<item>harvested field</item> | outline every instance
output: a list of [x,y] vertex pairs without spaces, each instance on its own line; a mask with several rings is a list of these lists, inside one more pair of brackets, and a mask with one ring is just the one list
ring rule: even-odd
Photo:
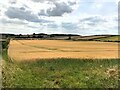
[[20,60],[18,61],[25,60],[31,60],[42,59],[59,58],[89,58],[93,59],[97,58],[99,59],[108,58],[118,58],[118,43],[108,42],[104,42],[86,41],[87,42],[81,41],[77,41],[59,40],[11,40],[8,51],[8,55],[14,60]]

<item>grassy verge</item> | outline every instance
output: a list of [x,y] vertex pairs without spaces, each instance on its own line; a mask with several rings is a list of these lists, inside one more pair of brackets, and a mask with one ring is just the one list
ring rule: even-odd
[[8,62],[7,61],[3,63],[3,87],[16,88],[117,88],[118,86],[118,59],[112,59],[108,60],[106,59],[100,60],[82,59],[70,59],[60,58],[58,59],[45,60],[26,62],[16,62],[12,63]]

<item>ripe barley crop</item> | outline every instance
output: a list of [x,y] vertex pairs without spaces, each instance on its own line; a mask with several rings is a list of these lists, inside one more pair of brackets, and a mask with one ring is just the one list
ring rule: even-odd
[[106,58],[118,58],[118,43],[108,42],[103,42],[87,41],[86,42],[82,41],[75,41],[59,40],[12,40],[10,43],[8,51],[8,53],[11,58],[15,60],[31,60],[42,59],[59,58],[93,58],[91,59],[97,58],[101,58],[99,59]]

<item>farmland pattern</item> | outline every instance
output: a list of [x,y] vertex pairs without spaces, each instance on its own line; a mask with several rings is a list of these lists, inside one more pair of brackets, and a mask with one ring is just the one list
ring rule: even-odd
[[100,59],[105,58],[118,58],[118,43],[108,42],[104,42],[86,41],[87,42],[81,41],[82,42],[77,41],[53,40],[11,40],[8,51],[8,53],[11,59],[16,60],[31,60],[42,59],[59,58],[89,58],[91,59],[96,58]]

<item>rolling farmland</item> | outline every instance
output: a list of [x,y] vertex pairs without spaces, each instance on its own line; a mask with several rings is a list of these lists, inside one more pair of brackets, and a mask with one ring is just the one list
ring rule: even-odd
[[[119,83],[118,82],[119,76],[118,74],[119,70],[118,61],[120,60],[118,57],[118,43],[116,42],[105,42],[85,41],[81,41],[61,40],[11,40],[7,51],[7,46],[5,44],[6,48],[2,55],[4,60],[2,62],[2,84],[4,88],[15,88],[19,87],[24,88],[118,88]],[[19,62],[16,61],[21,61]]]
[[100,59],[105,58],[109,59],[110,58],[118,58],[118,43],[108,42],[104,42],[86,41],[87,42],[81,41],[82,42],[76,41],[58,40],[11,40],[8,51],[8,53],[11,59],[16,60],[31,60],[42,59],[59,58],[89,58],[93,59],[96,58]]

